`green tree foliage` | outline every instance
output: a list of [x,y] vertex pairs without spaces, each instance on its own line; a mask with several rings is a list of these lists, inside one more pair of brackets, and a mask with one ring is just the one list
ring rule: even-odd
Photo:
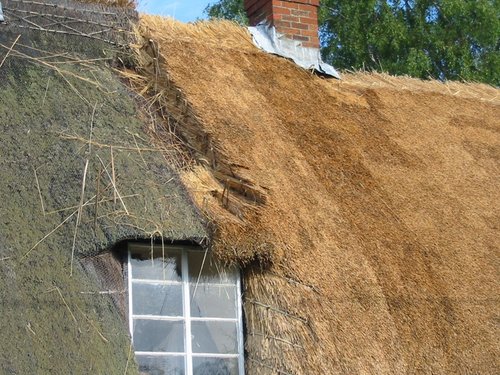
[[[486,82],[498,86],[500,85],[500,0],[367,0],[363,1],[341,0],[322,0],[320,10],[320,35],[324,59],[340,69],[362,69],[384,71],[393,74],[406,74],[417,77],[456,80],[470,80]],[[235,19],[240,22],[244,22],[243,0],[221,0],[206,8],[207,14],[211,17]]]
[[395,74],[408,74],[416,77],[427,78],[474,80],[488,82],[496,85],[500,85],[500,4],[498,0],[373,0],[361,1],[339,0],[323,0],[320,12],[320,20],[323,44],[323,54],[325,59],[342,68],[383,70]]
[[243,0],[219,0],[212,4],[207,5],[204,12],[211,18],[215,18],[228,19],[233,20],[241,24],[248,24],[248,19],[246,13],[244,9]]

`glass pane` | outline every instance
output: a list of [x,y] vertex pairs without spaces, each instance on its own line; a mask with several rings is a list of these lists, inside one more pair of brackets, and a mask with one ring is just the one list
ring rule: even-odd
[[134,319],[134,331],[133,335],[134,347],[136,351],[157,352],[184,352],[184,329],[182,321],[164,321],[154,320]]
[[157,375],[185,375],[185,364],[184,356],[154,356],[138,355],[136,356],[139,367],[140,374]]
[[237,330],[235,322],[198,321],[191,321],[192,337],[192,351],[195,353],[207,353],[230,354],[238,354],[237,339]]
[[177,250],[169,250],[165,248],[163,256],[161,247],[154,247],[152,252],[147,246],[142,247],[131,247],[131,255],[132,277],[134,279],[161,280],[178,281],[182,281],[181,266],[181,251]]
[[193,357],[193,375],[238,375],[238,358],[215,358]]
[[[199,282],[204,283],[221,283],[236,284],[236,271],[220,265],[212,258],[211,253],[203,251],[189,251],[188,254],[189,282],[196,283],[199,277]],[[205,257],[205,261],[203,262],[204,257]],[[201,274],[199,273],[201,268]]]
[[190,285],[191,317],[207,317],[230,318],[237,318],[236,291],[236,287],[229,285],[203,285]]
[[176,316],[183,316],[182,291],[182,285],[172,285],[148,284],[133,282],[132,287],[133,310],[133,314],[138,315]]

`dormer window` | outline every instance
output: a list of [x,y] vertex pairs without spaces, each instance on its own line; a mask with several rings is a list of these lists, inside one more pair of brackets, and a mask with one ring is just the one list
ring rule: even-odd
[[129,243],[128,250],[129,323],[137,361],[139,365],[141,374],[204,375],[244,375],[240,276],[237,269],[227,269],[215,262],[209,253],[197,247],[179,246],[154,246],[138,243]]

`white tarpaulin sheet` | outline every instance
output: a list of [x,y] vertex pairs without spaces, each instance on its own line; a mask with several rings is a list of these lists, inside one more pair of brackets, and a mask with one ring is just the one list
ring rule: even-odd
[[264,23],[253,27],[248,28],[253,37],[255,45],[269,53],[275,54],[292,60],[298,65],[308,70],[313,69],[320,73],[340,79],[340,76],[333,66],[327,64],[322,61],[319,49],[313,48],[303,47],[299,41],[292,40],[278,33],[274,27],[270,27]]
[[4,17],[2,7],[1,1],[0,3],[0,22],[4,22]]

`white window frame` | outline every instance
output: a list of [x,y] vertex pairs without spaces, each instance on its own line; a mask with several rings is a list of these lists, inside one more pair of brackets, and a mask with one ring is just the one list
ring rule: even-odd
[[[190,288],[188,266],[188,251],[196,251],[205,252],[203,263],[207,254],[207,250],[192,246],[165,245],[165,250],[181,250],[181,267],[182,281],[132,279],[132,274],[131,251],[133,249],[142,248],[150,250],[154,247],[160,247],[163,245],[150,245],[142,243],[129,242],[127,250],[127,272],[128,294],[128,305],[129,327],[132,343],[134,342],[133,323],[135,319],[145,319],[171,321],[179,321],[184,322],[184,352],[180,353],[174,352],[151,352],[135,351],[135,355],[161,356],[184,356],[185,360],[185,375],[193,375],[193,358],[199,357],[210,358],[238,358],[238,375],[244,375],[244,344],[242,310],[241,279],[240,272],[235,272],[236,276],[236,298],[237,318],[213,318],[191,317]],[[133,315],[133,307],[132,281],[153,285],[182,285],[183,311],[183,316],[172,317],[148,315]],[[216,321],[225,322],[235,322],[237,326],[237,340],[238,354],[193,353],[192,349],[191,330],[191,321],[205,321],[212,322]],[[196,286],[226,286],[235,284],[200,283]]]

